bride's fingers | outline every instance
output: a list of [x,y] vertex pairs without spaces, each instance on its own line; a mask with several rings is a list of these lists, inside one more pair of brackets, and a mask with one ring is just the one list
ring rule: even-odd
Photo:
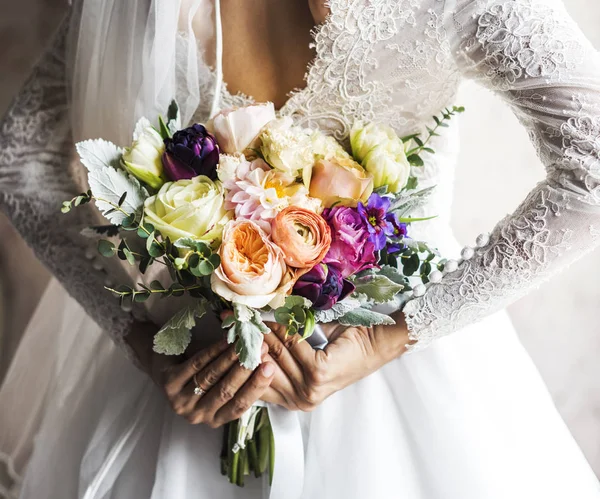
[[173,395],[181,392],[184,386],[189,383],[193,376],[207,366],[212,361],[228,349],[228,345],[226,340],[222,340],[202,350],[201,350],[184,362],[171,368],[165,384],[165,391],[169,394]]
[[265,324],[271,329],[272,334],[265,335],[265,339],[272,335],[276,336],[285,347],[302,366],[308,368],[314,365],[315,359],[314,349],[305,341],[301,341],[301,337],[297,334],[286,337],[286,329],[281,325],[269,322]]
[[[252,375],[253,371],[241,366],[238,361],[226,374],[221,380],[212,386],[199,398],[195,396],[195,403],[194,412],[202,412],[204,416],[210,418],[224,405],[234,398],[240,389]],[[260,356],[264,356],[267,352],[267,347],[264,345]],[[202,386],[200,379],[198,378],[199,384]],[[260,365],[259,370],[264,366]]]
[[217,427],[242,416],[264,393],[268,388],[273,378],[275,371],[275,365],[271,362],[265,362],[255,370],[251,377],[239,390],[233,398],[216,412],[212,426]]
[[273,404],[278,405],[287,409],[292,410],[292,409],[289,405],[286,400],[278,391],[273,388],[271,384],[266,390],[263,394],[260,399],[265,402]]
[[269,354],[278,365],[288,378],[294,379],[297,382],[302,382],[303,378],[302,368],[298,362],[278,336],[273,333],[264,335],[264,342],[268,347]]

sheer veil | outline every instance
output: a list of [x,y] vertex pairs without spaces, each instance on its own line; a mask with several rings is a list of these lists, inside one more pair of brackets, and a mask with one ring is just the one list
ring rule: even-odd
[[[181,110],[183,123],[188,123],[200,103],[198,68],[198,42],[203,39],[210,40],[214,34],[214,5],[210,0],[75,0],[71,20],[69,52],[68,56],[72,103],[71,107],[74,139],[102,137],[122,145],[130,141],[135,122],[143,115],[154,120],[158,114],[164,114],[172,98],[177,99]],[[202,15],[202,32],[197,41],[192,25],[195,14]]]
[[[67,79],[70,85],[70,108],[74,141],[101,137],[123,146],[130,144],[134,123],[143,115],[152,120],[165,113],[172,99],[176,98],[181,110],[183,123],[189,122],[199,105],[200,97],[198,70],[199,44],[211,50],[215,31],[214,0],[73,0],[71,7],[67,56]],[[26,331],[6,377],[0,385],[0,400],[11,406],[11,418],[0,433],[0,497],[16,497],[21,475],[30,457],[34,438],[48,411],[47,401],[53,401],[54,406],[75,391],[72,384],[92,365],[94,372],[115,355],[110,341],[56,282],[52,281],[43,297]],[[194,33],[191,22],[196,14],[201,17],[201,33]],[[45,397],[21,397],[25,385]],[[13,492],[4,487],[3,472],[15,486]],[[76,341],[76,335],[84,329],[88,335],[88,341]],[[32,362],[37,368],[31,371]]]

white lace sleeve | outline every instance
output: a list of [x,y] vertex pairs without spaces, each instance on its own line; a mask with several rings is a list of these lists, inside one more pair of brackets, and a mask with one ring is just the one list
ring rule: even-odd
[[[595,247],[599,243],[600,225],[600,57],[570,18],[560,2],[549,0],[459,0],[446,2],[446,32],[460,70],[464,75],[478,80],[501,96],[511,107],[530,135],[547,170],[546,178],[531,192],[516,211],[500,222],[489,236],[481,236],[474,248],[464,248],[459,265],[450,264],[443,276],[427,286],[415,290],[415,298],[408,302],[404,310],[411,337],[418,342],[412,348],[421,348],[437,338],[449,334],[502,308]],[[486,167],[485,158],[481,158],[481,169]]]
[[60,211],[61,203],[82,191],[76,180],[77,176],[71,169],[73,146],[70,133],[65,64],[65,43],[68,22],[65,22],[56,37],[51,48],[46,52],[0,124],[0,207],[42,261],[95,321],[112,336],[135,363],[135,356],[124,340],[132,322],[131,314],[121,309],[119,302],[104,289],[104,285],[117,278],[103,269],[104,264],[95,258],[95,243],[80,234],[81,229],[90,224],[93,207],[87,206],[64,216]]

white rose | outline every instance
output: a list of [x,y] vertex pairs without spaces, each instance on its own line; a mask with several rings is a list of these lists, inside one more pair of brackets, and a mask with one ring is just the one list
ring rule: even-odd
[[222,154],[219,159],[219,163],[217,167],[217,174],[220,181],[224,183],[235,181],[238,177],[238,170],[240,165],[248,163],[243,154],[236,154],[232,155],[226,154]]
[[314,156],[312,148],[311,131],[300,127],[293,126],[291,118],[287,117],[272,121],[264,129],[260,137],[262,141],[261,151],[265,160],[274,168],[285,173],[292,175],[297,176],[299,172],[311,167],[314,162]]
[[224,227],[232,218],[232,213],[224,209],[224,189],[219,181],[213,181],[205,176],[198,176],[192,179],[166,183],[155,196],[149,198],[145,201],[144,208],[145,220],[150,223],[165,237],[169,237],[173,242],[181,238],[189,238],[211,244],[219,241]]
[[151,126],[147,126],[141,130],[137,139],[133,143],[131,148],[126,148],[122,158],[122,162],[125,169],[135,177],[155,189],[161,188],[165,181],[163,171],[162,156],[165,151],[165,147],[164,142],[160,134]]
[[251,105],[246,107],[230,109],[221,112],[214,117],[209,125],[216,138],[221,151],[226,154],[241,153],[246,149],[252,147],[257,137],[265,125],[276,118],[273,104],[269,102],[264,104]]
[[364,159],[362,163],[365,169],[373,176],[374,186],[375,188],[387,186],[390,193],[396,193],[406,186],[411,172],[411,167],[401,143],[389,142],[376,147],[370,151]]
[[372,150],[379,146],[388,145],[389,143],[398,144],[402,144],[396,133],[391,127],[381,124],[370,123],[365,126],[361,121],[356,121],[352,128],[350,135],[350,139],[353,155],[357,161],[362,162]]

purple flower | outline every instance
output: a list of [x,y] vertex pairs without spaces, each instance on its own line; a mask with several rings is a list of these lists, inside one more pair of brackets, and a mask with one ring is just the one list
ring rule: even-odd
[[165,174],[172,181],[184,179],[190,179],[200,175],[205,175],[213,180],[217,178],[216,167],[219,161],[219,149],[215,137],[207,131],[203,125],[196,124],[173,134],[173,138],[165,139],[166,150],[162,158]]
[[393,213],[388,213],[387,219],[392,225],[394,229],[394,232],[391,238],[394,242],[393,242],[387,246],[387,253],[392,254],[398,253],[404,250],[405,246],[398,241],[406,237],[408,232],[407,228],[407,224],[399,222],[397,216]]
[[293,289],[293,294],[305,297],[313,303],[313,307],[317,310],[326,310],[332,308],[338,301],[342,300],[354,291],[355,287],[352,283],[343,278],[339,270],[332,266],[328,266],[324,264],[319,264],[300,278],[295,285]]
[[346,278],[362,270],[374,267],[377,263],[374,244],[369,239],[369,233],[368,226],[355,208],[339,206],[324,210],[322,215],[332,230],[332,242],[330,248],[322,262],[334,267],[341,272],[342,277]]
[[375,193],[370,196],[366,206],[359,202],[357,209],[360,215],[365,222],[368,228],[370,241],[374,244],[376,251],[380,251],[386,246],[387,236],[394,235],[395,228],[393,223],[393,219],[397,220],[393,214],[387,214],[390,207],[390,199],[382,197]]

